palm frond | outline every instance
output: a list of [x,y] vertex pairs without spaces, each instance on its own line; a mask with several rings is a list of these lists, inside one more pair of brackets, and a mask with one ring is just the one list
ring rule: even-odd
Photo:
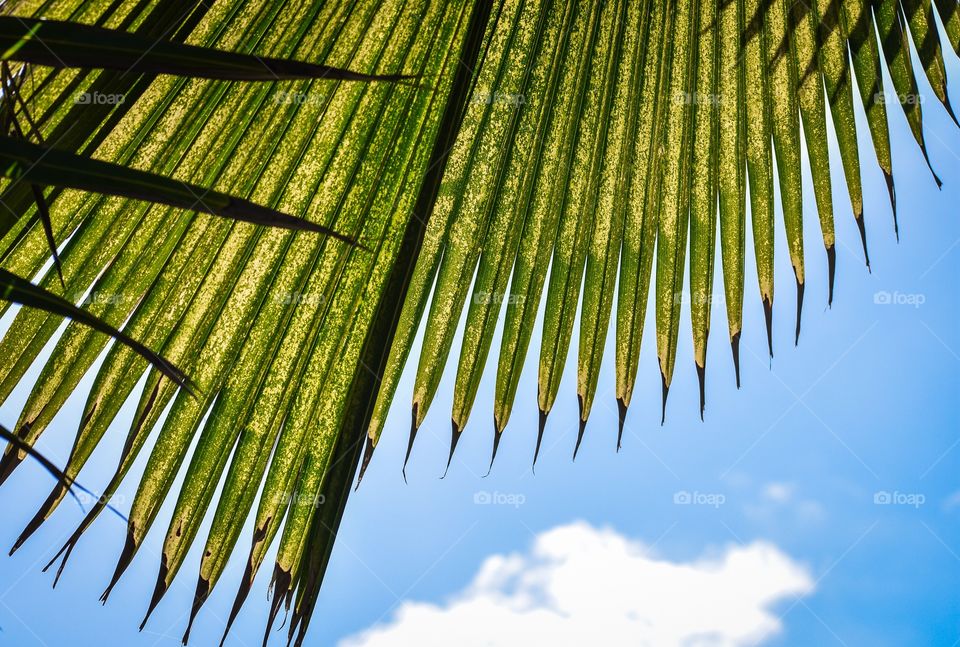
[[[960,45],[960,18],[953,1],[715,0],[589,2],[581,0],[311,2],[227,1],[197,4],[168,0],[137,8],[60,0],[0,20],[4,60],[18,61],[21,94],[43,146],[9,138],[0,150],[35,154],[0,180],[0,197],[12,210],[0,246],[0,268],[50,289],[55,279],[40,210],[48,210],[51,237],[62,242],[63,294],[90,294],[89,312],[172,361],[196,381],[193,398],[123,344],[111,344],[95,374],[64,475],[74,480],[130,396],[138,400],[119,461],[104,494],[57,556],[63,562],[121,484],[152,433],[157,436],[129,515],[127,542],[105,598],[133,559],[167,498],[175,497],[150,610],[159,603],[197,541],[202,519],[213,508],[189,623],[220,580],[249,514],[255,518],[246,567],[227,628],[239,612],[271,545],[278,541],[271,623],[282,605],[295,608],[288,635],[298,645],[306,632],[358,460],[366,468],[380,438],[421,323],[424,337],[417,361],[408,452],[433,403],[451,354],[456,356],[450,456],[468,427],[502,314],[493,409],[493,453],[508,424],[542,308],[536,395],[541,423],[533,460],[556,398],[566,397],[562,377],[577,322],[578,451],[593,409],[616,294],[615,395],[622,425],[635,392],[647,302],[652,297],[664,412],[675,374],[684,303],[688,303],[703,414],[711,304],[722,289],[738,385],[744,299],[762,301],[771,356],[773,349],[775,222],[781,217],[796,284],[795,340],[807,286],[800,169],[806,149],[828,268],[825,301],[832,303],[837,241],[830,169],[839,165],[866,259],[867,243],[861,174],[873,168],[858,145],[854,111],[861,102],[897,224],[888,117],[899,104],[928,163],[920,101],[885,101],[883,69],[892,79],[891,96],[917,97],[911,46],[942,108],[950,111],[944,57]],[[0,467],[0,481],[16,468],[22,447],[32,447],[105,349],[107,340],[71,322],[39,372]],[[198,206],[76,178],[109,167],[113,180],[209,188],[222,210],[253,205],[357,242],[359,246],[197,214]],[[24,308],[0,341],[0,399],[6,399],[57,332],[58,317]],[[109,65],[90,48],[94,34],[131,51],[168,33],[152,58]],[[746,227],[751,226],[759,286],[745,297]],[[52,513],[68,490],[58,482],[22,539]],[[123,95],[116,105],[78,104],[71,98],[92,93]],[[59,63],[36,47],[46,32],[62,46]],[[840,159],[829,159],[827,119],[838,136]],[[59,174],[34,159],[49,148]],[[27,186],[50,185],[42,207]],[[723,288],[713,282],[717,254],[722,268]],[[416,78],[422,83],[346,83]],[[209,78],[179,78],[165,72],[193,73]],[[269,63],[254,71],[253,54]],[[938,17],[950,42],[941,45]],[[89,71],[73,64],[118,68]]]

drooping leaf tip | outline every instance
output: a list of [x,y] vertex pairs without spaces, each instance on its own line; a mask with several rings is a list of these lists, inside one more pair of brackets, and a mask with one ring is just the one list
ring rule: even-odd
[[451,421],[451,440],[448,458],[444,472],[440,478],[442,479],[446,477],[450,467],[454,453],[460,437],[461,430],[455,421]]
[[618,413],[618,431],[616,451],[619,452],[622,445],[622,437],[624,429],[628,406],[622,397],[616,398]]
[[798,275],[795,275],[796,287],[796,312],[795,335],[795,346],[798,345],[801,328],[801,321],[805,286],[804,282],[800,280]]
[[830,244],[826,249],[828,264],[828,307],[832,307],[836,272],[836,248],[834,244]]
[[741,384],[740,361],[740,347],[741,331],[738,331],[731,336],[731,348],[735,372],[736,387],[740,390]]
[[704,421],[705,399],[705,365],[702,366],[699,362],[695,361],[695,366],[698,379],[699,393],[699,412],[701,421]]
[[769,358],[773,358],[772,324],[772,299],[765,295],[762,300],[768,345]]

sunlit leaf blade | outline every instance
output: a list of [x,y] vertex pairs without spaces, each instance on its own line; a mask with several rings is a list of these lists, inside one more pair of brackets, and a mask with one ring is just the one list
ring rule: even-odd
[[935,4],[948,37],[956,53],[960,54],[960,7],[956,1],[952,0],[935,0]]
[[[414,427],[419,427],[426,415],[437,389],[471,282],[476,270],[482,241],[490,231],[497,192],[501,190],[509,160],[504,142],[513,142],[523,107],[517,97],[524,97],[525,81],[537,44],[538,26],[542,24],[538,2],[506,2],[503,7],[505,20],[497,25],[502,28],[494,32],[488,60],[499,60],[490,77],[479,76],[473,100],[482,104],[483,120],[479,136],[471,148],[463,191],[451,204],[452,218],[423,335],[422,359],[417,368],[413,394]],[[462,431],[454,420],[450,456]],[[457,304],[452,312],[449,303]]]
[[717,25],[718,35],[718,136],[717,177],[720,230],[719,236],[727,319],[737,386],[740,386],[739,344],[742,328],[745,260],[746,168],[745,69],[740,60],[742,48],[741,34],[744,30],[744,4],[738,1],[720,3]]
[[860,92],[860,98],[866,114],[878,163],[884,175],[893,214],[894,232],[899,236],[896,208],[896,195],[893,180],[891,150],[887,119],[887,96],[884,92],[879,51],[873,15],[867,0],[851,0],[842,4],[844,29],[853,60],[853,66]]
[[[501,184],[495,196],[494,211],[480,257],[465,326],[454,390],[452,423],[459,431],[464,429],[472,408],[494,336],[500,310],[505,309],[509,318],[513,311],[523,305],[526,295],[508,292],[508,284],[521,240],[521,231],[525,229],[532,210],[531,206],[548,130],[541,125],[555,104],[556,88],[561,70],[563,51],[550,45],[568,37],[574,10],[573,2],[547,2],[541,5],[534,37],[536,56],[531,57],[518,95],[498,98],[508,103],[517,114],[501,113],[500,118],[514,123],[513,141],[509,141],[512,150],[506,161]],[[502,431],[495,413],[492,466]],[[558,10],[565,3],[566,10]]]
[[587,250],[592,234],[606,129],[599,124],[607,124],[613,100],[613,85],[607,81],[616,70],[615,63],[619,48],[616,36],[620,27],[616,3],[602,7],[591,5],[587,31],[591,49],[586,92],[589,99],[580,104],[576,139],[570,144],[573,148],[568,180],[563,187],[564,194],[550,268],[550,274],[545,305],[538,375],[538,408],[544,415],[549,414],[556,399],[571,338],[581,288]]
[[859,231],[866,265],[870,266],[863,210],[863,202],[858,142],[853,104],[853,76],[849,60],[849,54],[844,42],[840,24],[841,16],[839,3],[834,0],[818,0],[815,5],[819,19],[818,41],[820,46],[820,66],[823,73],[824,83],[839,147],[842,164],[853,215]]
[[[231,413],[218,412],[216,407],[200,439],[201,446],[196,451],[169,528],[163,552],[166,571],[161,573],[164,587],[168,587],[184,558],[204,512],[213,495],[208,476],[211,472],[220,474],[226,464],[228,448],[237,442],[238,430],[232,427],[240,410],[245,410],[241,419],[246,418],[255,401],[259,410],[260,400],[252,397],[254,393],[234,394],[230,386],[241,389],[250,374],[259,374],[258,366],[277,354],[268,350],[272,331],[277,327],[279,318],[291,315],[291,308],[269,303],[262,306],[257,316],[257,324],[248,336],[238,362],[233,366],[226,391],[222,392],[215,406],[235,407]],[[403,100],[389,104],[383,112],[371,115],[367,120],[390,133],[392,137],[372,137],[368,140],[362,167],[358,168],[354,180],[362,184],[374,174],[393,173],[399,178],[410,159],[401,157],[387,164],[387,154],[397,140],[414,139],[419,133],[426,115],[423,108],[428,96],[419,96],[405,87]],[[293,294],[296,286],[319,274],[308,264],[298,277],[295,272],[281,273],[268,291],[272,294]],[[340,309],[332,294],[324,294],[318,298],[310,298],[297,309],[316,310],[318,315],[330,318]],[[425,24],[412,16],[406,16],[404,30],[394,29],[395,35],[410,38],[414,28],[435,30],[442,13],[436,11],[427,16]],[[392,59],[404,53],[414,61],[425,54],[419,47],[428,47],[431,41],[421,41],[418,47],[409,48],[403,39],[397,37],[383,56]],[[287,367],[281,364],[278,369],[282,374],[289,371],[297,359],[288,352],[282,354]],[[308,459],[322,477],[326,458],[322,455],[316,459]],[[198,590],[210,591],[213,582],[201,572]],[[248,465],[239,468],[261,475],[262,469],[249,464],[257,461],[248,455],[246,459]],[[334,346],[324,347],[326,355],[320,364],[330,368]],[[218,529],[233,536],[226,543],[232,547],[239,529]],[[408,118],[415,99],[419,100],[418,119]],[[234,511],[232,515],[235,523],[241,523],[243,516]],[[354,289],[358,289],[362,284],[355,275],[353,281]],[[397,199],[397,195],[388,193],[384,200]],[[311,250],[304,249],[306,259],[311,259]],[[312,421],[304,426],[315,427],[319,422]],[[209,540],[224,537],[211,533]],[[292,255],[298,250],[293,246],[287,254]],[[357,115],[358,121],[366,111],[360,110]],[[298,329],[308,323],[308,319],[299,323]],[[298,502],[305,491],[297,491]],[[338,284],[340,295],[347,291]],[[306,516],[301,521],[309,524],[310,517]],[[317,383],[326,384],[328,379],[320,379]],[[444,34],[448,37],[451,30],[449,26]],[[371,90],[367,92],[375,94],[383,90]],[[331,434],[328,440],[333,441],[336,437]],[[220,574],[207,572],[215,578]],[[346,319],[338,325],[348,325]],[[316,451],[316,445],[311,445],[311,451]],[[319,420],[330,420],[329,415]],[[341,271],[342,281],[347,278]],[[212,465],[204,461],[215,460]],[[312,498],[308,493],[304,500]]]
[[[476,138],[485,118],[487,102],[470,101],[464,106],[461,123],[450,151],[442,181],[429,209],[430,217],[426,226],[420,252],[407,288],[407,295],[395,326],[394,337],[369,425],[368,435],[374,446],[379,439],[400,377],[426,306],[435,279],[450,225],[453,205],[462,191],[473,148],[463,142],[471,142]],[[498,24],[503,6],[501,2],[493,14],[492,20],[470,24],[470,41],[479,47],[477,68],[486,69],[485,61],[493,41],[492,34]],[[417,427],[417,411],[413,410],[413,420],[403,469],[409,459]],[[474,73],[465,94],[471,97],[481,78]]]
[[700,388],[700,414],[702,419],[705,404],[705,379],[707,352],[713,294],[718,198],[717,164],[718,160],[719,103],[732,97],[722,97],[718,88],[719,68],[718,54],[719,32],[708,27],[718,24],[718,0],[703,0],[696,15],[698,44],[696,58],[695,90],[693,96],[693,156],[691,170],[690,209],[690,266],[689,299],[693,337],[693,352]]
[[[819,49],[817,43],[817,27],[816,14],[806,3],[796,2],[793,6],[793,13],[791,18],[793,41],[796,54],[796,77],[798,81],[798,101],[813,185],[815,201],[828,263],[827,303],[832,304],[834,282],[835,260],[836,256],[832,190],[828,142],[826,108],[822,78],[818,70]],[[813,70],[809,75],[806,70]]]
[[[796,281],[797,297],[795,335],[795,343],[799,340],[805,279],[803,244],[801,156],[799,110],[797,98],[796,49],[790,34],[788,6],[790,0],[775,0],[770,4],[764,25],[765,38],[767,49],[767,71],[770,96],[773,143],[779,180],[781,203],[789,257]],[[777,43],[786,43],[786,51],[781,57],[771,48]]]
[[616,41],[619,51],[611,59],[606,72],[607,79],[618,79],[606,120],[610,124],[604,145],[592,234],[587,251],[578,347],[577,390],[580,419],[578,434],[578,447],[595,399],[613,303],[628,194],[633,169],[631,163],[633,151],[642,59],[639,54],[642,45],[641,30],[647,27],[641,10],[648,8],[645,2],[627,3],[617,5],[621,15],[613,19],[622,24]]
[[[566,184],[570,171],[581,106],[587,90],[588,57],[592,42],[590,25],[593,17],[590,7],[580,3],[573,3],[573,17],[569,33],[562,42],[565,46],[558,49],[564,57],[552,104],[541,126],[547,132],[528,214],[526,218],[511,280],[511,294],[516,295],[515,302],[506,311],[503,336],[501,342],[494,406],[494,422],[498,433],[502,433],[510,417],[515,400],[520,377],[531,339],[557,232],[557,224],[563,203]],[[539,449],[543,426],[541,421],[534,457]]]
[[[257,239],[254,257],[262,259],[267,267],[279,266],[277,274],[262,273],[257,265],[248,265],[239,278],[238,287],[222,310],[230,315],[225,321],[218,321],[199,355],[197,366],[198,379],[210,385],[210,392],[218,391],[225,378],[226,372],[250,333],[244,326],[253,318],[277,321],[262,310],[266,294],[295,294],[293,287],[302,283],[310,273],[318,251],[329,251],[322,262],[333,268],[343,263],[343,255],[314,244],[305,244],[280,231]],[[382,170],[382,159],[393,147],[393,137],[374,137],[374,133],[392,132],[401,122],[410,100],[387,103],[383,100],[392,92],[390,86],[362,87],[343,95],[345,113],[358,137],[364,137],[364,145],[340,154],[345,165],[326,179],[331,182],[356,182],[358,186],[368,186]],[[198,427],[208,405],[177,398],[163,426],[150,460],[130,515],[130,529],[135,547],[139,545],[154,519],[184,457],[176,448],[186,446]],[[187,481],[181,489],[181,507],[175,513],[164,550],[163,561],[151,609],[168,587],[185,555],[182,548],[192,539],[206,505],[203,494],[197,491],[206,484],[202,479]],[[363,51],[361,62],[366,66],[378,65],[382,57],[392,61],[401,55],[418,56],[421,52],[404,46],[417,24],[414,16],[405,16],[403,32],[396,27],[397,14],[385,12],[378,16],[396,34],[384,50],[372,48]],[[233,442],[217,440],[217,435],[230,432],[207,427],[201,435],[201,446],[194,459],[199,474],[208,475],[212,467],[203,461],[217,460],[217,470],[222,470],[226,457],[222,453],[218,460],[208,455],[208,447],[215,457],[224,443],[232,447]],[[349,200],[343,212],[350,229],[358,227],[361,210]],[[324,346],[325,353],[317,363],[321,366],[331,366],[333,347]],[[288,285],[270,283],[274,276],[289,281]],[[362,109],[368,104],[384,106],[380,110]],[[330,345],[341,336],[333,335],[325,344]],[[338,276],[339,272],[329,270],[322,274]],[[300,425],[312,426],[308,420],[301,420]],[[192,506],[202,506],[198,512],[192,512]],[[274,310],[281,313],[285,308],[277,306]],[[315,383],[322,384],[327,380],[322,378]],[[333,303],[333,312],[340,311]],[[294,305],[288,301],[280,306]]]
[[[535,37],[540,20],[539,2],[517,0],[503,5],[504,19],[493,34],[488,61],[498,60],[500,65],[492,66],[490,77],[482,75],[478,78],[474,99],[483,114],[478,138],[472,142],[465,172],[464,189],[450,204],[452,218],[423,335],[422,354],[415,379],[413,396],[414,428],[421,425],[432,402],[442,375],[465,300],[475,273],[482,243],[489,230],[497,193],[500,189],[508,161],[504,144],[513,140],[523,106],[510,98],[522,97],[527,67],[537,45]],[[451,454],[461,431],[454,421]],[[444,217],[442,211],[447,203],[439,203],[437,216]]]
[[900,12],[898,0],[871,0],[881,47],[898,101],[907,119],[914,137],[918,144],[938,186],[942,183],[930,164],[922,127],[922,99],[919,93],[910,58],[911,54],[907,34],[907,30]]
[[938,27],[935,20],[931,0],[901,0],[900,4],[907,19],[909,30],[915,44],[918,55],[934,93],[946,109],[956,124],[957,120],[950,102],[947,90],[947,81],[940,40],[937,34]]
[[[774,290],[774,203],[772,157],[770,146],[772,131],[771,116],[772,104],[767,72],[767,36],[763,28],[743,45],[742,63],[745,71],[746,104],[745,117],[747,125],[746,150],[750,196],[750,209],[758,280],[765,319],[769,354],[773,355],[772,328],[772,313]],[[763,9],[759,0],[743,0],[745,4],[745,16],[762,16]],[[758,23],[762,27],[763,19]]]
[[[689,48],[675,48],[670,58],[669,84],[665,88],[667,95],[660,99],[673,102],[666,114],[662,144],[664,163],[660,183],[661,204],[658,225],[656,267],[656,311],[657,353],[662,385],[662,423],[665,417],[668,390],[672,380],[678,342],[689,219],[689,199],[691,160],[693,145],[692,117],[694,113],[692,100],[696,76],[696,46]],[[695,44],[698,38],[698,16],[693,14],[693,4],[679,3],[668,11],[667,38]]]

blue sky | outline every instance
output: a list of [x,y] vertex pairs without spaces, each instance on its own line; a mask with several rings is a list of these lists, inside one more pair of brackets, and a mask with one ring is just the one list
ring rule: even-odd
[[[715,610],[723,619],[702,629],[720,643],[779,645],[956,645],[960,639],[960,422],[960,217],[960,136],[921,78],[929,152],[945,186],[938,192],[900,113],[890,115],[902,241],[895,243],[886,191],[860,116],[865,208],[873,271],[867,274],[837,162],[834,185],[839,249],[834,308],[826,309],[826,268],[806,164],[804,170],[807,294],[800,346],[793,348],[794,292],[782,228],[778,232],[775,359],[769,364],[755,275],[749,259],[742,354],[743,387],[735,389],[722,300],[715,303],[708,360],[706,421],[700,423],[687,315],[665,425],[660,427],[660,386],[649,316],[637,388],[619,455],[614,452],[616,435],[611,337],[587,433],[576,462],[570,462],[576,434],[575,351],[571,355],[534,476],[530,469],[536,431],[536,352],[531,353],[521,380],[518,401],[492,473],[484,479],[492,442],[491,403],[495,370],[488,371],[447,479],[440,480],[448,449],[453,370],[449,370],[416,442],[405,485],[399,473],[408,432],[413,366],[407,368],[381,443],[362,486],[349,503],[308,640],[308,644],[398,644],[413,635],[422,643],[513,644],[539,635],[561,644],[585,632],[614,645],[613,627],[638,628],[655,644],[669,642]],[[76,550],[57,590],[39,570],[81,518],[80,508],[66,504],[13,558],[0,558],[0,643],[22,645],[90,644],[179,645],[195,583],[199,545],[142,634],[136,633],[155,581],[159,550],[172,500],[105,608],[97,603],[123,542],[123,522],[103,515]],[[3,487],[0,546],[10,546],[51,486],[48,474],[29,463]],[[192,645],[217,641],[243,567],[235,559],[194,626]],[[263,570],[227,644],[258,645],[265,621],[268,569]],[[38,445],[54,459],[65,457],[85,393],[81,388]],[[113,442],[96,455],[79,479],[94,490],[102,486],[117,455],[132,406],[114,424]],[[0,423],[12,425],[27,393],[21,387],[0,410]],[[118,507],[128,507],[136,482],[128,477]],[[538,580],[516,584],[517,568]]]

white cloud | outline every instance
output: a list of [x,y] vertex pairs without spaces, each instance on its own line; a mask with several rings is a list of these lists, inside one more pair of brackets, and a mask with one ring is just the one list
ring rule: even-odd
[[945,501],[943,505],[944,510],[949,511],[960,508],[960,491],[956,491],[949,496]]
[[826,516],[826,512],[823,506],[817,501],[799,496],[795,485],[791,483],[777,482],[768,482],[761,487],[758,500],[744,505],[743,510],[746,516],[754,521],[780,528],[785,521],[801,524],[805,527],[814,524],[822,522]]
[[585,523],[575,523],[540,533],[528,553],[488,557],[468,587],[443,604],[403,601],[389,620],[345,640],[340,647],[396,647],[419,646],[503,647],[544,644],[563,646],[729,646],[757,643],[781,630],[781,623],[769,608],[775,603],[810,593],[815,588],[808,570],[768,542],[755,542],[745,546],[730,545],[717,555],[688,562],[674,562],[659,558],[643,545],[609,529],[597,529]]
[[763,491],[763,497],[776,503],[786,503],[792,498],[794,491],[794,485],[787,483],[772,482],[765,485]]

